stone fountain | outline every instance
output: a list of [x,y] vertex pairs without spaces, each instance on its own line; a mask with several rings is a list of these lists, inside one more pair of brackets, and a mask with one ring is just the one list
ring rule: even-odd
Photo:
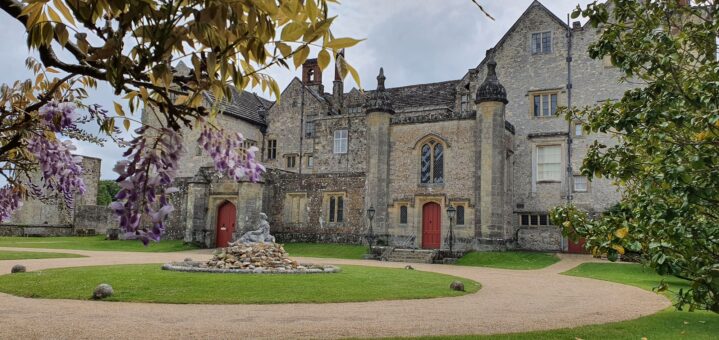
[[193,261],[174,262],[163,265],[162,269],[176,271],[251,274],[301,274],[324,273],[335,273],[339,271],[339,267],[328,265],[315,265],[301,264],[289,258],[282,245],[275,242],[275,238],[270,233],[270,227],[265,213],[260,213],[260,222],[256,230],[248,231],[234,242],[229,243],[228,247],[218,249],[211,260],[205,262]]

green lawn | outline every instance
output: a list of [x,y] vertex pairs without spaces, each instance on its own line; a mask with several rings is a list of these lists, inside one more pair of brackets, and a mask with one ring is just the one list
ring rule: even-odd
[[11,260],[34,259],[39,259],[62,258],[70,258],[85,257],[81,255],[63,253],[41,252],[10,251],[0,251],[0,260]]
[[505,269],[517,269],[521,270],[536,269],[540,269],[556,263],[560,260],[556,255],[552,254],[532,252],[522,252],[509,251],[505,252],[470,252],[457,261],[456,265],[487,267]]
[[[634,340],[645,338],[649,340],[672,340],[676,339],[699,340],[713,340],[719,338],[719,315],[709,312],[684,312],[676,311],[673,307],[664,311],[634,320],[573,328],[546,331],[482,336],[432,337],[419,338],[423,339],[474,339],[513,340],[556,339],[569,340],[582,339],[589,340],[593,339]],[[585,263],[563,274],[609,281],[635,286],[649,290],[658,285],[662,277],[650,270],[636,264],[590,263]],[[689,286],[685,281],[671,277],[664,277],[672,289]]]
[[104,251],[120,251],[143,252],[169,252],[195,249],[195,246],[183,244],[183,240],[163,240],[158,243],[151,242],[146,248],[141,242],[136,240],[116,241],[105,240],[105,236],[94,236],[90,237],[0,237],[0,247],[42,248],[57,249],[70,249],[81,250]]
[[144,265],[124,265],[52,269],[35,272],[0,276],[0,292],[27,297],[49,298],[88,299],[98,284],[107,283],[113,286],[115,294],[109,300],[118,301],[173,303],[198,303],[225,304],[318,303],[430,298],[465,295],[449,288],[451,281],[458,280],[464,282],[467,293],[474,293],[481,287],[476,282],[446,275],[412,270],[355,266],[344,266],[339,274],[267,274],[257,275],[173,272],[161,270],[159,264]]
[[362,259],[362,256],[367,253],[367,247],[358,245],[336,244],[303,243],[302,243],[288,243],[284,245],[284,249],[288,252],[290,256],[301,257],[333,258],[346,259]]

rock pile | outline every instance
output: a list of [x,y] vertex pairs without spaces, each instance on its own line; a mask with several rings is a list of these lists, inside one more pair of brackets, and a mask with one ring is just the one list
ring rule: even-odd
[[303,274],[326,273],[336,273],[340,271],[339,267],[328,265],[317,265],[301,264],[289,258],[287,253],[281,244],[271,243],[239,243],[217,250],[211,260],[205,262],[193,261],[189,257],[182,262],[174,262],[163,265],[162,269],[166,270],[190,272],[235,273],[242,274]]
[[281,244],[271,243],[250,243],[246,244],[240,244],[218,250],[212,259],[206,263],[199,265],[203,268],[232,269],[248,269],[253,270],[257,268],[279,271],[296,269],[301,266],[295,261],[291,260]]

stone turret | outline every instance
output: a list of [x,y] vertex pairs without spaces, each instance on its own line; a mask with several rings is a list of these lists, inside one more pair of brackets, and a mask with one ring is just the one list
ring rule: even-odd
[[479,87],[476,94],[477,113],[476,118],[476,124],[478,131],[478,139],[475,144],[476,152],[479,163],[478,194],[477,201],[480,207],[477,220],[480,221],[480,228],[476,232],[476,236],[484,241],[491,240],[506,239],[504,211],[505,197],[505,173],[506,152],[504,143],[505,125],[505,107],[508,102],[506,90],[499,82],[496,72],[497,64],[494,59],[494,49],[487,50],[486,78]]
[[378,83],[377,88],[374,92],[369,93],[364,107],[366,112],[367,160],[365,208],[374,207],[376,211],[373,221],[374,229],[378,235],[388,235],[388,227],[389,175],[390,138],[389,134],[391,116],[394,112],[391,96],[385,89],[385,77],[382,67],[377,78]]

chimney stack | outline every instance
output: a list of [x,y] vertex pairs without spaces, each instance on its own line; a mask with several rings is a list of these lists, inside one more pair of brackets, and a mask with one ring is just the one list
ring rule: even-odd
[[324,93],[324,89],[322,83],[322,71],[318,64],[317,59],[307,59],[302,67],[302,81],[304,85],[316,91],[320,95]]
[[335,60],[335,74],[333,84],[333,101],[334,107],[336,111],[341,113],[343,106],[343,80],[339,68],[339,63],[337,62],[340,58],[344,59],[345,54],[345,50],[343,49],[337,53]]

